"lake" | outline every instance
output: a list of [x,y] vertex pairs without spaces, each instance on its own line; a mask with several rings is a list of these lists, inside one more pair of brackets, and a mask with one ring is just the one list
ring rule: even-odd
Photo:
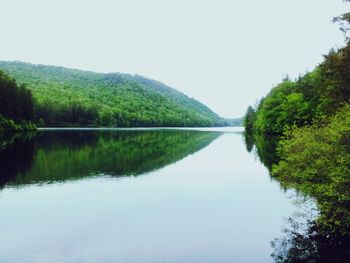
[[78,129],[74,130],[52,129],[21,135],[10,135],[0,143],[0,262],[124,262],[202,262],[275,262],[271,255],[275,251],[270,242],[284,235],[282,231],[288,218],[303,214],[306,205],[294,191],[285,191],[270,176],[255,154],[247,152],[241,129]]

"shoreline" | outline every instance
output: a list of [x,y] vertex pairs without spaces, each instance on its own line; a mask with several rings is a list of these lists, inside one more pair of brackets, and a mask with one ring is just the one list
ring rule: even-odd
[[243,132],[245,127],[241,126],[229,126],[227,127],[43,127],[37,128],[37,131],[104,131],[102,130],[109,131],[136,131],[151,130],[149,131],[156,130],[185,130],[204,131],[208,131],[231,132]]

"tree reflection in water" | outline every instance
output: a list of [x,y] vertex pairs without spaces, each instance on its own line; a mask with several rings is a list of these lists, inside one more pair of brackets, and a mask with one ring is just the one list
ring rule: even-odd
[[[299,190],[296,190],[299,197],[299,206],[305,212],[294,215],[288,219],[286,225],[283,229],[283,236],[278,238],[271,242],[273,250],[272,256],[275,262],[321,262],[350,262],[350,229],[347,229],[347,223],[350,219],[350,207],[342,205],[340,202],[324,202],[317,196],[313,196],[309,193],[305,193]],[[249,134],[245,134],[245,141],[248,152],[253,152],[270,171],[274,165],[279,161],[276,151],[277,141],[267,136],[260,136]],[[281,181],[277,178],[271,177],[275,180],[278,181],[283,189],[287,191],[290,186],[285,182]],[[309,198],[313,200],[317,207],[310,208]],[[311,188],[306,185],[305,189]],[[302,190],[303,185],[299,186]],[[323,187],[332,187],[326,185]],[[317,212],[315,215],[315,208]]]
[[17,186],[35,183],[47,183],[62,182],[68,180],[75,180],[93,176],[137,176],[158,169],[182,159],[188,155],[195,153],[209,144],[222,134],[218,132],[214,132],[175,130],[141,130],[125,131],[91,130],[89,131],[47,131],[34,134],[19,134],[3,137],[0,141],[0,188],[6,185]]

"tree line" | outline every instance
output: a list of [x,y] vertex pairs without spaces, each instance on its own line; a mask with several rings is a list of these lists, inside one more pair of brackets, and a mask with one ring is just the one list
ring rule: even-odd
[[33,97],[30,90],[29,90],[23,85],[17,85],[16,81],[1,71],[0,72],[0,129],[12,129],[16,130],[25,129],[32,129],[35,127],[31,124],[34,119],[34,110]]
[[34,121],[37,125],[46,127],[59,126],[63,127],[70,126],[117,127],[140,127],[163,126],[172,127],[201,126],[228,126],[231,122],[220,117],[203,104],[159,82],[139,76],[134,76],[120,73],[104,74],[44,65],[36,65],[20,62],[8,62],[0,61],[0,68],[21,84],[26,84],[33,94],[34,100]]
[[326,56],[324,62],[319,65],[315,70],[300,77],[294,81],[287,79],[273,88],[266,97],[262,98],[256,108],[250,106],[247,111],[245,121],[245,125],[249,131],[255,130],[257,133],[264,134],[280,135],[287,129],[293,127],[300,127],[311,124],[317,120],[321,120],[333,115],[343,106],[350,102],[350,46],[348,45],[336,51],[334,49]]
[[[348,38],[345,46],[336,50],[332,50],[324,57],[324,61],[317,66],[314,70],[303,75],[294,80],[287,78],[277,85],[256,105],[248,107],[244,121],[247,149],[256,151],[264,163],[269,169],[273,177],[278,179],[284,188],[293,188],[316,199],[320,214],[309,234],[328,239],[336,252],[337,247],[345,253],[349,253],[348,248],[344,248],[339,240],[346,244],[350,243],[350,137],[350,42]],[[349,13],[337,18],[342,21],[342,29],[347,33],[344,26],[350,19]]]

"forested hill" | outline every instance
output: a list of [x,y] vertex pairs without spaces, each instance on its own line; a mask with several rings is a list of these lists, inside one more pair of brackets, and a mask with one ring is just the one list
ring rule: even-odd
[[99,126],[122,127],[159,126],[224,126],[230,124],[225,119],[221,118],[206,106],[194,99],[190,98],[184,94],[160,82],[136,75],[117,73],[104,74],[53,66],[35,65],[29,63],[0,61],[0,69],[15,79],[20,85],[24,84],[32,92],[34,99],[35,122],[41,126]]
[[31,92],[23,86],[17,85],[16,81],[4,73],[0,71],[0,134],[4,131],[10,130],[14,131],[33,130],[37,129],[32,122],[34,118],[33,99]]

